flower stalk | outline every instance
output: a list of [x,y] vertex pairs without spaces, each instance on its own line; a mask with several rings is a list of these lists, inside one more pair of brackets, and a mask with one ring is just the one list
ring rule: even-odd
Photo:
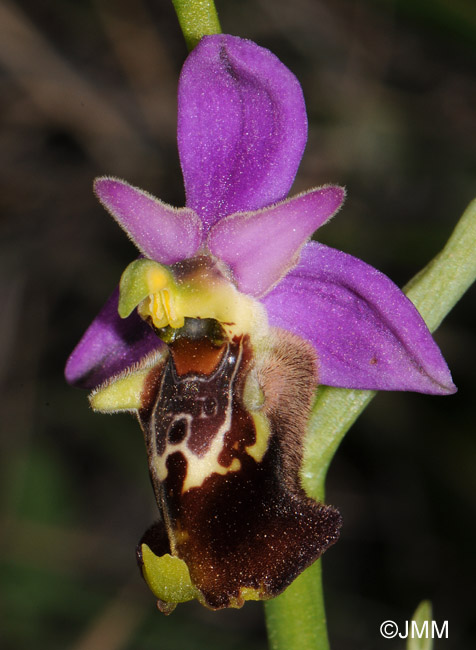
[[172,0],[179,22],[181,28],[189,51],[193,49],[204,35],[208,35],[221,33],[221,27],[219,21],[217,12],[213,0]]
[[269,646],[270,650],[329,650],[329,645],[323,593],[321,560],[318,560],[298,577],[281,595],[272,600],[265,603],[265,612]]

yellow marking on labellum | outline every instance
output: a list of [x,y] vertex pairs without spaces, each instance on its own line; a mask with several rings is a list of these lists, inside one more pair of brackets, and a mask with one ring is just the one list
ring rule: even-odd
[[256,412],[258,413],[251,413],[254,422],[256,434],[256,439],[255,444],[245,447],[246,452],[258,463],[261,462],[268,448],[270,436],[271,436],[271,427],[268,419],[264,413]]
[[257,601],[261,600],[266,599],[266,591],[264,587],[261,587],[258,589],[250,587],[242,587],[239,592],[239,596],[230,598],[229,608],[236,608],[238,609],[242,607],[245,601]]
[[156,556],[146,544],[142,544],[141,548],[143,561],[142,572],[145,580],[151,590],[157,598],[168,603],[179,603],[188,601],[201,596],[200,592],[194,587],[191,581],[189,570],[185,562],[179,558],[168,554],[160,557]]
[[174,540],[175,546],[185,543],[190,539],[190,535],[188,531],[184,529],[181,528],[179,523],[177,523],[175,527],[174,534]]
[[244,449],[257,463],[261,462],[268,448],[271,431],[269,420],[261,410],[263,407],[265,400],[264,392],[259,384],[255,370],[251,370],[246,379],[243,392],[243,401],[245,406],[253,419],[256,433],[256,439],[253,445],[248,446]]
[[[185,420],[187,424],[187,434],[181,442],[173,444],[167,441],[164,453],[158,456],[155,445],[152,452],[151,463],[159,480],[164,481],[168,476],[167,459],[171,454],[178,452],[182,453],[187,463],[187,469],[182,488],[182,494],[194,487],[200,487],[206,479],[214,473],[224,475],[230,472],[238,472],[241,468],[241,463],[238,458],[234,458],[228,467],[223,466],[218,459],[224,447],[226,433],[231,429],[233,406],[233,390],[235,377],[239,370],[243,352],[242,346],[240,346],[239,352],[229,384],[230,388],[228,392],[224,421],[217,431],[209,448],[203,456],[199,456],[192,452],[187,445],[187,440],[190,434],[193,419],[190,414],[182,413],[175,417],[170,426],[180,420]],[[155,411],[150,423],[151,431],[156,430],[155,418],[157,413]]]
[[259,383],[256,371],[253,368],[247,375],[243,391],[243,401],[248,411],[258,411],[263,407],[265,399],[264,393]]
[[240,596],[246,600],[261,600],[265,591],[264,587],[262,587],[258,590],[250,587],[243,587],[240,591]]

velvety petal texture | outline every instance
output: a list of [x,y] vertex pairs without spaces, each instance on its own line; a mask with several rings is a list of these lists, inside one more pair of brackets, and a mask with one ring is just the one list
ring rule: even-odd
[[[271,289],[297,263],[299,251],[312,234],[340,208],[345,196],[344,188],[328,186],[307,192],[254,213],[238,213],[224,218],[212,228],[207,243],[208,249],[218,258],[227,263],[233,273],[234,279],[240,291],[253,296],[261,296]],[[266,255],[262,250],[266,241]]]
[[68,382],[79,387],[89,389],[94,388],[106,380],[138,362],[143,357],[153,350],[164,345],[149,326],[134,311],[127,319],[121,319],[118,314],[118,307],[119,291],[116,289],[87,330],[69,358],[65,370],[65,377]]
[[346,388],[386,390],[408,390],[433,394],[451,393],[456,390],[446,363],[419,313],[397,286],[387,277],[372,267],[349,255],[312,241],[304,247],[299,264],[263,299],[271,324],[296,333],[311,342],[317,351],[319,383]]
[[187,58],[180,77],[178,100],[178,144],[185,185],[187,208],[175,209],[121,180],[107,177],[96,180],[95,194],[146,257],[129,265],[120,282],[122,320],[118,313],[119,289],[111,296],[68,360],[65,377],[72,384],[93,389],[91,407],[102,412],[130,411],[137,416],[145,436],[151,477],[161,517],[139,543],[138,556],[140,567],[163,612],[170,613],[176,603],[196,598],[209,608],[239,607],[247,600],[267,599],[277,595],[338,539],[341,517],[334,508],[316,502],[303,491],[301,476],[305,439],[317,384],[357,389],[408,390],[438,394],[455,392],[447,365],[419,313],[396,285],[376,269],[345,253],[308,241],[312,234],[340,208],[346,191],[337,186],[324,186],[286,200],[306,143],[307,122],[302,91],[294,75],[269,51],[232,35],[205,36]]
[[202,225],[200,219],[191,209],[185,208],[177,209],[166,204],[144,191],[116,178],[105,177],[96,179],[94,189],[99,200],[124,230],[137,247],[146,257],[165,264],[172,264],[180,260],[193,256],[200,246],[202,237]]
[[307,140],[307,119],[302,91],[296,78],[272,53],[250,41],[227,35],[204,36],[186,60],[180,78],[178,96],[178,146],[183,173],[188,207],[196,211],[208,227],[224,216],[236,212],[257,210],[285,198],[293,182]]

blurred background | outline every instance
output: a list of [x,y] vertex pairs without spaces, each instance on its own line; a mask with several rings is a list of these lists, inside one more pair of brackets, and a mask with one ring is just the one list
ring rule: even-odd
[[[195,650],[219,648],[265,650],[266,640],[261,604],[249,603],[240,611],[211,613],[193,603],[182,605],[167,619],[159,613],[135,566],[134,546],[156,514],[140,429],[131,417],[93,415],[84,392],[67,387],[62,374],[66,358],[136,253],[134,247],[92,196],[92,179],[104,173],[124,178],[175,205],[184,205],[183,189],[175,142],[177,79],[187,52],[169,0],[3,0],[0,5],[0,289],[1,471],[0,644],[3,650],[43,649],[54,650]],[[469,0],[217,0],[223,31],[252,39],[274,51],[297,75],[304,89],[310,120],[309,141],[293,192],[332,181],[348,186],[348,201],[339,216],[318,233],[321,241],[366,260],[403,285],[439,251],[476,190],[476,4]],[[476,445],[474,420],[476,292],[472,289],[435,334],[460,390],[454,397],[440,398],[410,394],[379,394],[347,436],[329,473],[327,501],[339,507],[345,520],[341,540],[323,559],[330,638],[335,650],[403,648],[402,640],[383,641],[378,625],[387,618],[403,624],[423,598],[432,599],[436,623],[449,622],[449,640],[436,641],[436,648],[474,648]]]

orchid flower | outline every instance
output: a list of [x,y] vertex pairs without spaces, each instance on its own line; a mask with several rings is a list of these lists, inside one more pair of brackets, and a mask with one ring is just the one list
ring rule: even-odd
[[178,145],[186,192],[186,208],[174,208],[121,180],[105,176],[95,181],[96,196],[137,246],[141,256],[127,267],[119,285],[67,361],[66,376],[70,383],[92,389],[91,406],[101,412],[130,411],[137,416],[145,436],[151,474],[161,519],[146,532],[138,547],[138,559],[145,578],[166,613],[178,603],[195,597],[209,608],[238,607],[247,599],[268,599],[280,593],[339,537],[340,515],[334,508],[315,502],[304,493],[300,478],[303,440],[317,384],[356,389],[407,390],[444,395],[455,391],[447,365],[417,310],[392,281],[378,271],[350,255],[309,240],[313,233],[339,210],[346,194],[342,188],[328,184],[287,199],[307,140],[307,119],[302,91],[296,78],[272,53],[247,40],[227,35],[205,36],[188,57],[181,72],[178,95]]

